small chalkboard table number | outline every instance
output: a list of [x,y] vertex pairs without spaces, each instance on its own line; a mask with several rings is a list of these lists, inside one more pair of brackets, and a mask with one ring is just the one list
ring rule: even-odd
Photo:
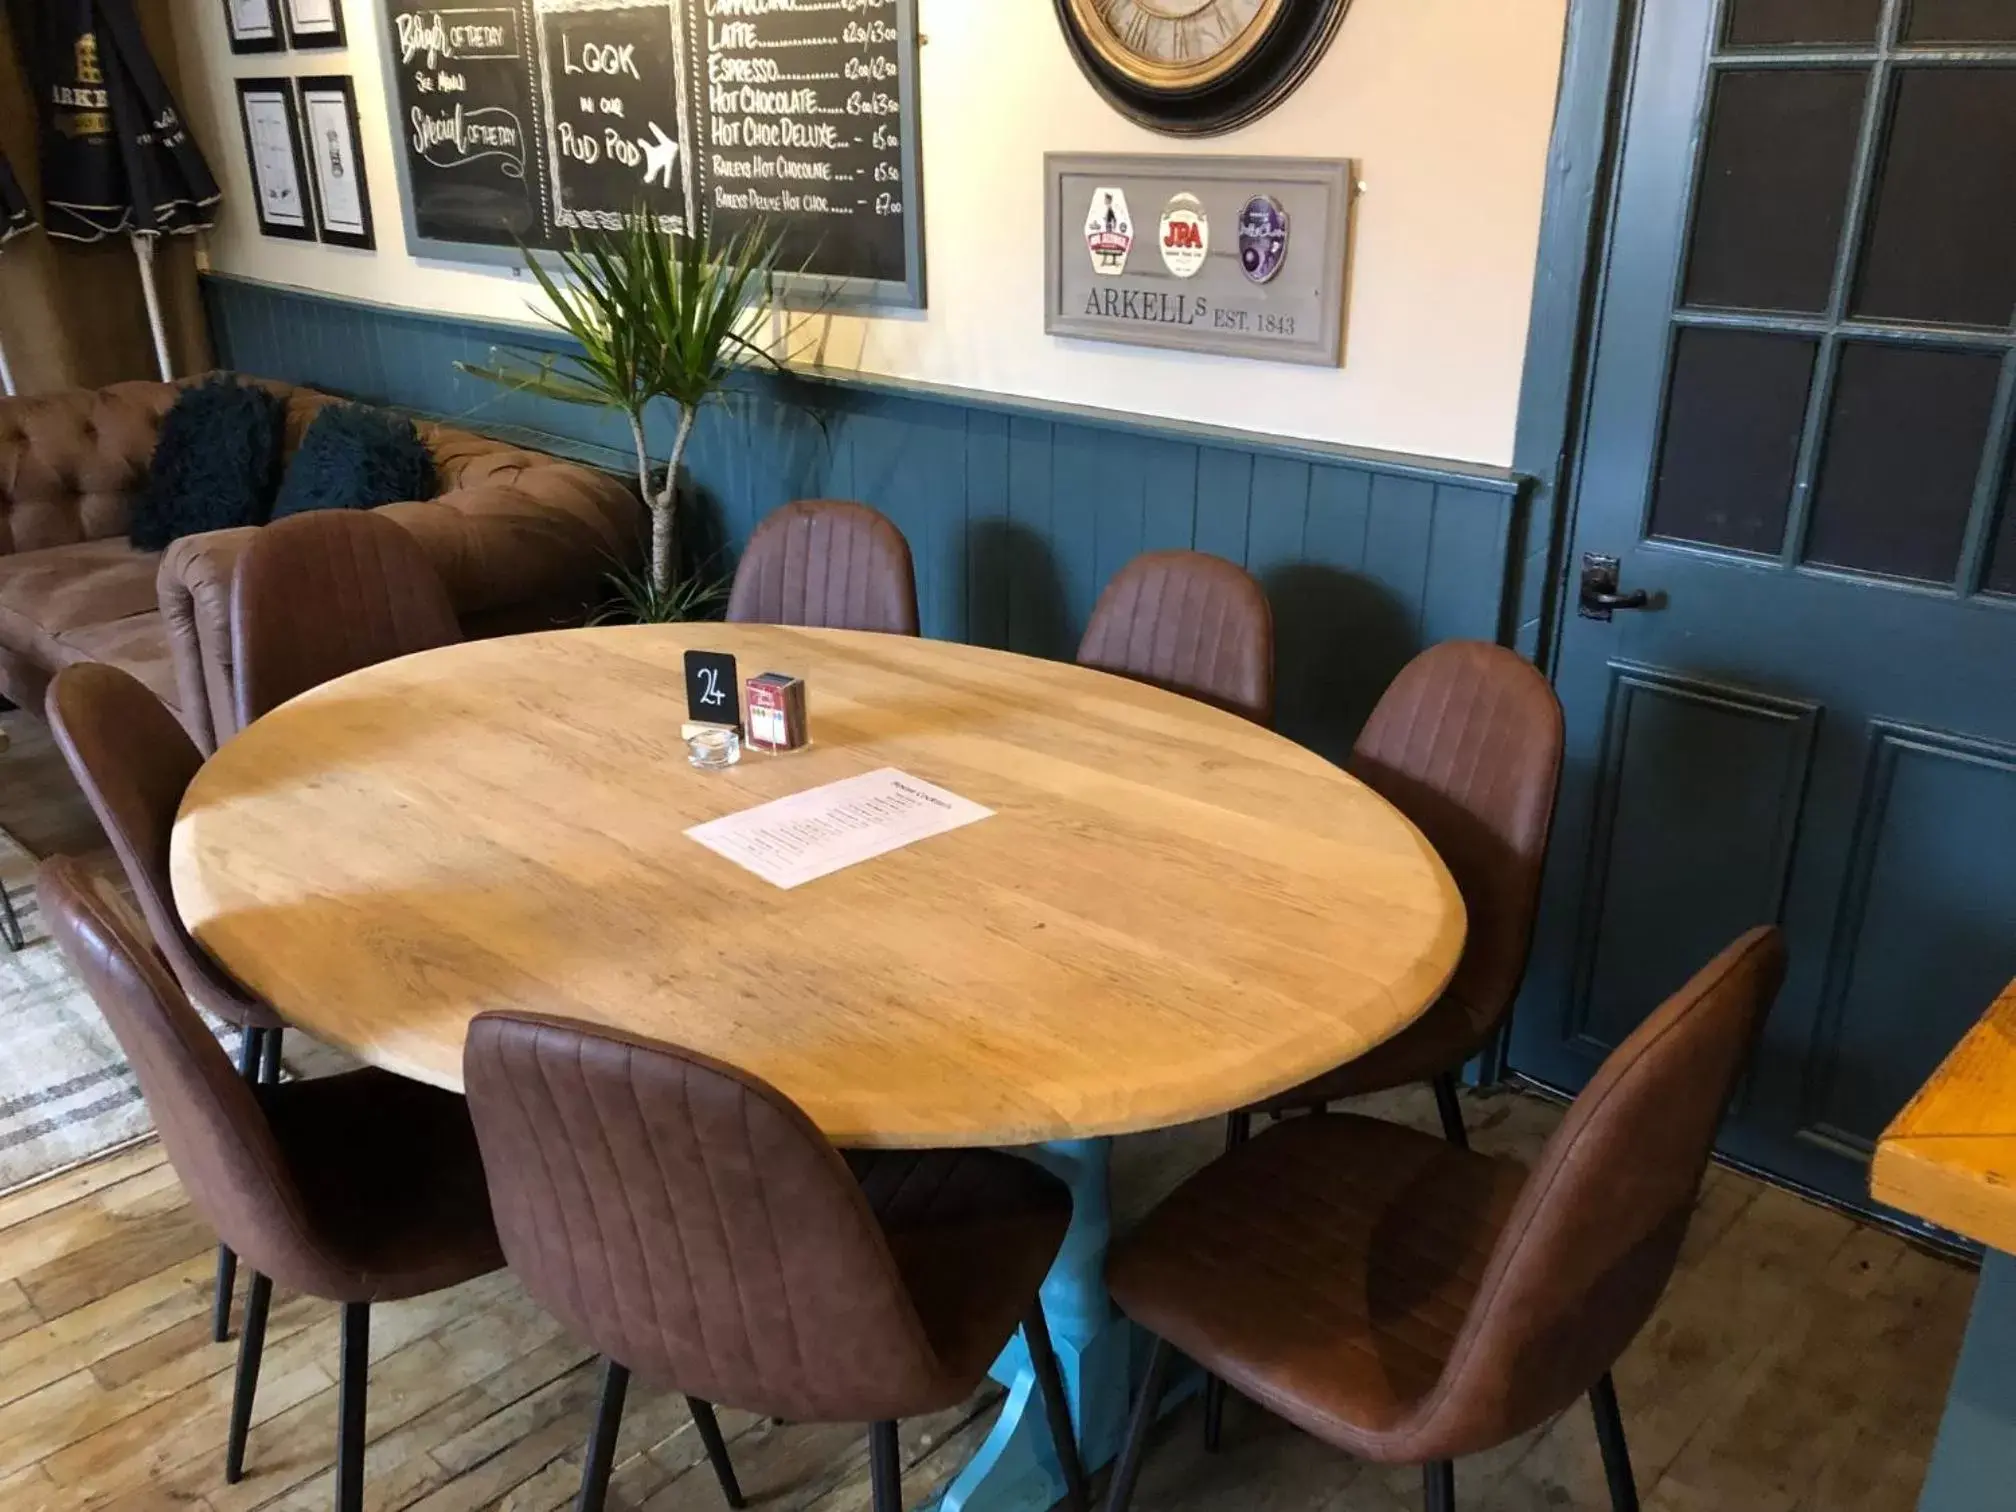
[[694,723],[739,727],[741,722],[739,688],[735,657],[729,654],[689,649],[683,654],[689,718]]

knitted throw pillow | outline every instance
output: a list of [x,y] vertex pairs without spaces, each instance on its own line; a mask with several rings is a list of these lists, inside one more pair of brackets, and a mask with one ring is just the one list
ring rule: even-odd
[[136,548],[154,551],[187,534],[264,523],[279,476],[284,436],[285,402],[264,389],[226,376],[185,388],[163,418],[149,472],[131,510],[130,540]]

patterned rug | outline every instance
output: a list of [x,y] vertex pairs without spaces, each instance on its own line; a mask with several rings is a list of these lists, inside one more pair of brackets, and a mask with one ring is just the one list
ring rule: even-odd
[[33,887],[35,860],[15,839],[0,831],[0,880],[20,919],[26,944],[18,953],[0,944],[0,1194],[146,1136],[153,1128],[134,1077],[108,1026],[42,927]]
[[[0,878],[21,922],[25,948],[11,952],[0,939],[0,1196],[152,1135],[153,1126],[136,1080],[110,1028],[42,926],[33,883],[36,858],[4,831],[0,831]],[[353,1068],[357,1062],[298,1033],[288,1033],[283,1046],[282,1077],[321,1076]],[[215,1020],[208,1022],[235,1063],[239,1032]]]

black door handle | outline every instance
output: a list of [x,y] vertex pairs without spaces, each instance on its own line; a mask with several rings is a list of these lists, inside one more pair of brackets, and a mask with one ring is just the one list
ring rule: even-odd
[[1583,617],[1608,622],[1616,610],[1641,610],[1650,607],[1651,599],[1649,592],[1643,589],[1619,592],[1620,563],[1618,557],[1586,552],[1582,559],[1577,612]]
[[1643,609],[1649,605],[1649,594],[1647,590],[1639,589],[1624,593],[1585,592],[1580,599],[1584,608],[1612,611],[1623,609]]

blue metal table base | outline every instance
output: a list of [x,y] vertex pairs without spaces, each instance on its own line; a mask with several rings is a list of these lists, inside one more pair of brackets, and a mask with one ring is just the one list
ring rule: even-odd
[[[1038,1162],[1070,1185],[1075,1213],[1060,1253],[1042,1288],[1043,1303],[1076,1425],[1083,1464],[1088,1476],[1115,1457],[1122,1443],[1133,1389],[1142,1369],[1144,1336],[1113,1307],[1102,1277],[1111,1230],[1108,1178],[1111,1140],[1062,1141],[1015,1152]],[[1064,1495],[1064,1483],[1026,1347],[1018,1333],[989,1372],[1009,1389],[992,1432],[935,1503],[938,1512],[1048,1512]]]

